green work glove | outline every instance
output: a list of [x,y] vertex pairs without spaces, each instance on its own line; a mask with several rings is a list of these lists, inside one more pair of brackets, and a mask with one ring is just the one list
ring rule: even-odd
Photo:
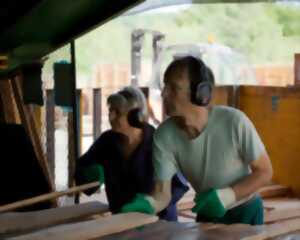
[[143,194],[136,194],[136,197],[130,202],[126,204],[121,208],[121,212],[123,213],[132,212],[139,212],[149,214],[154,214],[155,212],[155,211],[149,200],[145,197],[147,196]]
[[86,182],[90,182],[99,181],[100,185],[101,186],[104,182],[104,172],[103,167],[99,164],[94,164],[92,165],[83,167],[81,170],[81,176],[85,183]]
[[223,189],[218,189],[220,190],[213,189],[209,190],[209,191],[198,194],[196,196],[194,200],[195,205],[192,209],[193,212],[201,215],[207,217],[215,218],[219,218],[223,217],[226,213],[227,209],[231,207],[236,201],[236,197],[234,192],[232,188],[227,188]]

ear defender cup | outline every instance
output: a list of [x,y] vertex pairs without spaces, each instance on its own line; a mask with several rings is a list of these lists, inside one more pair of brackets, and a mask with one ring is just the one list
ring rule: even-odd
[[[143,127],[145,123],[142,111],[140,108],[134,108],[128,112],[127,119],[130,126],[137,128],[143,128]],[[128,100],[129,99],[132,97],[130,93],[125,91],[120,91],[118,94],[122,95],[124,98]]]
[[193,103],[200,106],[205,106],[209,105],[210,101],[211,101],[212,93],[212,84],[206,82],[202,82],[197,85],[197,89],[195,93],[195,100]]
[[213,75],[210,69],[207,67],[205,65],[202,61],[194,57],[187,57],[188,64],[187,62],[190,83],[191,93],[191,102],[196,105],[201,106],[206,106],[210,103],[212,95],[213,85]]
[[142,113],[140,109],[138,108],[134,108],[136,109],[133,109],[128,112],[128,116],[127,117],[129,125],[136,128],[143,128],[144,124],[143,114]]

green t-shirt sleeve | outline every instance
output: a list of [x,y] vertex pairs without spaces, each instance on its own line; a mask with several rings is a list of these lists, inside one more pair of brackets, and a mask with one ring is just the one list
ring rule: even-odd
[[153,160],[155,175],[155,179],[161,181],[165,181],[172,180],[170,179],[175,175],[178,170],[177,164],[175,158],[175,154],[171,147],[170,148],[170,144],[168,141],[168,136],[165,136],[159,129],[155,132],[153,140]]
[[265,147],[252,122],[251,121],[244,113],[240,112],[238,119],[237,130],[238,136],[238,140],[239,152],[241,157],[243,161],[249,164],[253,161],[257,160],[261,155],[266,153],[266,151]]

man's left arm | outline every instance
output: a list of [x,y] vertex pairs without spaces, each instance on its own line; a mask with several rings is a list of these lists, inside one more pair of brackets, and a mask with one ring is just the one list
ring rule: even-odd
[[271,181],[272,176],[273,172],[271,162],[268,155],[264,153],[257,159],[251,162],[250,166],[252,171],[252,173],[243,179],[232,186],[232,188],[235,194],[236,200],[238,201],[247,197],[257,191],[258,189],[267,184]]

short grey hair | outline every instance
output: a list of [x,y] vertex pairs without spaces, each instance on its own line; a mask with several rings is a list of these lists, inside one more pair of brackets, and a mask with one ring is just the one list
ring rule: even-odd
[[107,100],[107,106],[108,104],[111,108],[116,109],[122,112],[126,111],[127,112],[133,109],[137,108],[141,109],[143,115],[146,119],[148,116],[148,107],[146,98],[144,94],[139,88],[131,86],[127,86],[122,89],[118,92],[110,95]]

